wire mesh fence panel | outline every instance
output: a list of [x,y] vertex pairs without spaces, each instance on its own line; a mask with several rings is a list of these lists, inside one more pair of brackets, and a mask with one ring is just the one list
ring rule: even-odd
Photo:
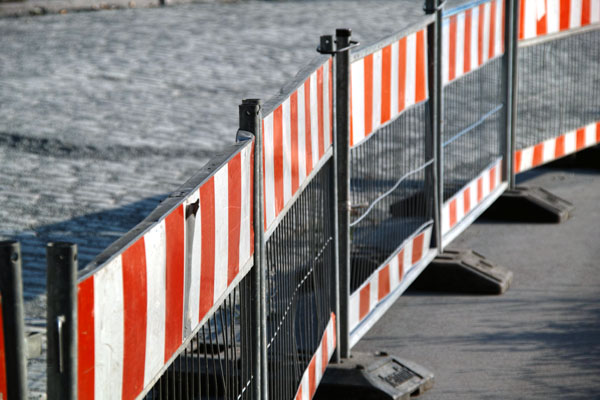
[[445,202],[463,187],[473,180],[485,169],[501,156],[501,150],[503,107],[501,75],[502,71],[502,58],[495,58],[477,69],[446,85],[443,94],[443,124],[442,137],[444,181],[443,186],[443,198]]
[[351,150],[350,157],[352,211],[351,212],[351,279],[350,288],[353,293],[408,237],[432,220],[431,187],[426,185],[427,167],[432,164],[432,159],[426,159],[425,139],[427,102],[423,102],[404,112],[397,118],[380,128],[361,144]]
[[518,82],[517,103],[516,148],[521,149],[534,145],[600,120],[600,29],[579,33],[574,33],[568,36],[518,48]]
[[266,246],[266,256],[267,279],[266,286],[267,308],[267,333],[268,383],[269,397],[276,399],[290,399],[296,396],[301,380],[321,342],[321,338],[330,320],[334,306],[331,292],[334,269],[334,250],[331,188],[333,187],[332,160],[331,158],[316,175],[296,200],[267,241]]
[[148,400],[169,399],[181,400],[204,399],[221,399],[232,400],[252,398],[252,360],[251,344],[257,339],[251,327],[250,312],[250,276],[246,276],[240,283],[224,300],[214,313],[197,331],[146,395],[144,399]]

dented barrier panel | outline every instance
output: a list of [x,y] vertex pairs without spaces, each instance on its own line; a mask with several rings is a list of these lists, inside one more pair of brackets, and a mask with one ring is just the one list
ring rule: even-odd
[[211,316],[226,296],[248,272],[252,264],[253,245],[252,188],[253,149],[251,141],[235,146],[174,193],[145,220],[129,234],[116,243],[80,274],[78,286],[78,390],[80,398],[135,398],[149,388],[195,331]]

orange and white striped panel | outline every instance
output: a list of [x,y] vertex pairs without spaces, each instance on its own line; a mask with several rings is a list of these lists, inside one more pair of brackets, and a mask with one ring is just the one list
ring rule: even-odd
[[350,295],[349,310],[349,327],[350,331],[354,330],[369,314],[382,301],[400,285],[403,279],[409,271],[423,259],[430,247],[432,228],[430,227],[408,239],[405,243],[391,259],[372,274],[360,288]]
[[[219,305],[229,286],[249,270],[253,247],[252,215],[251,211],[252,187],[253,148],[248,144],[184,201],[163,219],[153,225],[137,240],[125,248],[93,274],[78,284],[78,399],[134,399],[146,388],[184,342],[188,330],[195,328],[210,311]],[[196,209],[194,214],[185,210]]]
[[587,25],[600,23],[600,0],[521,0],[520,6],[519,37],[520,40],[527,39],[576,28],[587,26]]
[[351,112],[350,147],[357,146],[379,127],[391,120],[407,108],[426,100],[428,96],[427,75],[427,49],[426,30],[424,29],[407,36],[375,52],[351,63]]
[[446,234],[453,228],[466,216],[473,210],[490,194],[501,185],[501,170],[502,160],[500,160],[484,171],[477,177],[445,203],[442,208],[442,235]]
[[330,319],[324,332],[319,346],[316,352],[311,359],[307,369],[305,370],[295,397],[296,400],[308,400],[312,399],[321,380],[331,357],[336,347],[336,333],[335,314],[331,313]]
[[445,18],[442,25],[442,80],[445,85],[469,72],[478,68],[490,60],[504,53],[504,32],[505,2],[501,0],[491,0]]
[[516,151],[514,157],[514,172],[519,173],[541,165],[586,148],[600,143],[600,121],[588,125],[574,131],[568,132],[555,138],[549,139],[535,145],[522,149]]
[[332,102],[333,96],[332,69],[333,63],[331,57],[327,62],[316,70],[304,83],[270,114],[263,117],[263,147],[264,185],[265,229],[270,228],[284,208],[298,191],[303,182],[308,178],[332,145],[333,123]]

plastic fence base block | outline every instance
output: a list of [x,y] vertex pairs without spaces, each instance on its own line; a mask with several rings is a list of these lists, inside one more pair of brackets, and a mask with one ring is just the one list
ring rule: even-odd
[[556,196],[544,189],[539,187],[518,186],[513,190],[508,190],[483,214],[484,218],[496,220],[519,222],[559,223],[568,219],[574,208],[573,204]]
[[512,272],[489,261],[483,256],[471,250],[454,250],[448,249],[443,253],[435,258],[416,280],[411,287],[420,290],[475,294],[503,294],[509,287],[513,276]]
[[434,383],[434,375],[426,369],[410,361],[382,353],[378,355],[353,352],[352,358],[344,361],[340,364],[329,365],[325,373],[314,398],[323,400],[342,398],[348,400],[406,400],[421,394],[432,387]]

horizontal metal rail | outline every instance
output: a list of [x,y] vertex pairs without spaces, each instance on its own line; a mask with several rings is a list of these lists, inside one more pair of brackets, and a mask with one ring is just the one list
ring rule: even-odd
[[503,108],[503,104],[500,104],[482,116],[479,120],[467,127],[462,130],[445,142],[443,142],[442,147],[445,147],[461,137],[467,133],[475,129],[479,126],[483,124],[489,117],[493,115],[499,111]]

